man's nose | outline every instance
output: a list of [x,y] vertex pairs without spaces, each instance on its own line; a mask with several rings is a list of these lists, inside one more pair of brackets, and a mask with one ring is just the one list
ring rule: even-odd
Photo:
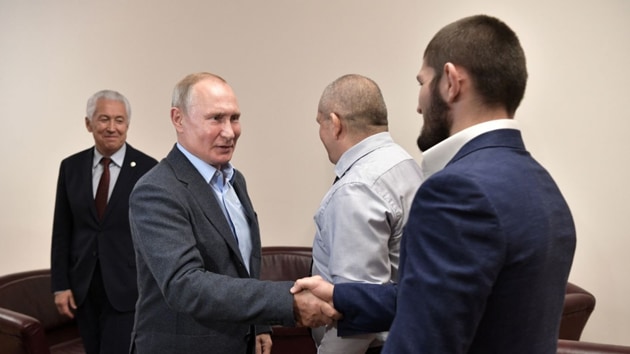
[[226,138],[230,139],[234,137],[234,130],[232,126],[232,122],[228,121],[224,123],[221,131],[221,135]]

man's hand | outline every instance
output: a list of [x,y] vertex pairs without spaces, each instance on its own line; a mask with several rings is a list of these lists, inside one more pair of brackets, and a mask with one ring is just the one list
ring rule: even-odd
[[311,327],[319,327],[325,325],[331,324],[333,320],[341,317],[339,313],[328,303],[322,300],[307,290],[303,290],[294,294],[294,312],[295,320],[298,326]]
[[256,354],[271,354],[272,340],[270,334],[266,333],[263,333],[256,336]]
[[308,278],[304,278],[297,281],[290,291],[294,296],[294,313],[296,318],[296,322],[299,326],[316,327],[331,324],[333,320],[337,320],[342,317],[340,313],[334,309],[332,302],[333,285],[325,281],[319,276]]
[[77,309],[73,295],[71,290],[66,290],[64,291],[56,292],[54,296],[55,306],[56,304],[57,309],[60,314],[68,316],[70,318],[74,318],[74,313],[73,311]]
[[303,278],[297,280],[294,285],[290,290],[293,295],[303,290],[308,290],[316,296],[332,305],[332,298],[334,289],[334,285],[326,281],[320,276],[315,276],[311,277]]

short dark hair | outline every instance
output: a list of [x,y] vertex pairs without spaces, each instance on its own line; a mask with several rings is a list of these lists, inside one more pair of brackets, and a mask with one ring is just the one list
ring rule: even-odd
[[484,103],[490,106],[500,106],[506,109],[511,118],[518,107],[524,95],[527,79],[526,59],[517,35],[504,23],[496,18],[485,15],[477,15],[461,19],[442,28],[433,38],[428,45],[424,53],[425,63],[436,71],[435,82],[440,79],[444,65],[449,62],[454,65],[463,67],[472,77],[472,82]]

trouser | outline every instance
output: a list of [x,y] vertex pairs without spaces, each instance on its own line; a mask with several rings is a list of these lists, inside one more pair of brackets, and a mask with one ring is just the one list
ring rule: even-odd
[[77,309],[76,316],[80,334],[82,338],[87,354],[117,354],[129,352],[131,336],[134,320],[134,311],[120,312],[113,308],[106,294],[101,274],[100,265],[97,263],[90,285],[89,291],[85,300]]

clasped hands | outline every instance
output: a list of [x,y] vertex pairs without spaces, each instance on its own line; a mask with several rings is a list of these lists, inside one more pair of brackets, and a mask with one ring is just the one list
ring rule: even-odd
[[294,313],[296,320],[296,324],[299,326],[312,328],[330,324],[335,320],[340,320],[342,316],[334,307],[332,301],[334,285],[329,283],[319,276],[298,279],[290,290],[294,297]]

